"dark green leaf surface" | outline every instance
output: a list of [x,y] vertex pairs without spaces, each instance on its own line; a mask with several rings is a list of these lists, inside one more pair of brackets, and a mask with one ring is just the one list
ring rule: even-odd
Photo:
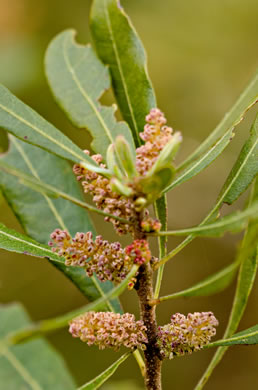
[[258,173],[258,114],[255,120],[250,132],[250,136],[244,145],[232,170],[222,190],[223,191],[227,186],[229,182],[233,182],[230,188],[223,200],[224,203],[232,204],[246,189],[254,179]]
[[94,379],[79,388],[78,390],[95,390],[97,389],[109,379],[115,372],[120,365],[121,364],[129,357],[130,353],[127,353],[123,355],[107,369],[99,375]]
[[115,106],[109,107],[105,107],[100,104],[98,100],[104,92],[109,88],[111,83],[108,68],[100,62],[93,50],[89,45],[83,46],[76,43],[74,37],[76,33],[72,30],[68,30],[63,32],[53,39],[46,53],[46,72],[50,86],[54,96],[61,107],[67,114],[75,126],[88,129],[93,137],[92,147],[94,151],[101,154],[105,160],[107,148],[110,144],[115,142],[115,138],[119,135],[123,135],[129,144],[133,152],[135,150],[133,138],[130,130],[128,126],[125,122],[117,122],[115,116]]
[[[49,240],[50,234],[54,229],[59,228],[69,231],[72,236],[78,231],[81,232],[94,231],[93,226],[85,210],[61,198],[54,199],[44,194],[36,192],[21,184],[16,177],[15,177],[0,171],[0,186],[6,199],[19,220],[26,233],[39,242],[46,244]],[[40,149],[11,137],[11,141],[9,151],[1,157],[4,162],[14,166],[18,166],[21,171],[58,188],[62,191],[80,200],[83,200],[79,185],[73,173],[70,165],[65,161]],[[96,277],[90,278],[86,277],[84,270],[78,267],[69,267],[61,264],[57,267],[66,274],[88,299],[93,300],[105,295],[112,287],[111,283],[101,283]],[[117,300],[108,305],[108,310],[120,311],[121,309]]]
[[[233,304],[228,324],[224,336],[225,339],[230,338],[236,331],[245,310],[249,296],[253,286],[257,271],[258,259],[258,247],[257,243],[258,231],[258,227],[257,220],[253,220],[249,224],[240,248],[237,259],[241,264],[239,272],[237,285]],[[196,387],[195,390],[201,390],[207,382],[213,371],[223,357],[228,347],[220,347],[216,352]],[[257,179],[252,191],[249,204],[258,200],[258,182]]]
[[128,17],[117,0],[94,0],[91,13],[91,29],[98,54],[102,61],[110,67],[114,91],[121,111],[124,118],[129,124],[133,133],[136,146],[140,146],[139,132],[143,131],[145,123],[145,117],[152,108],[156,107],[156,101],[152,86],[148,76],[146,65],[146,55],[142,44],[137,34]]
[[25,344],[17,346],[11,346],[5,345],[3,340],[9,332],[16,331],[30,325],[30,320],[21,305],[17,304],[10,304],[12,305],[0,306],[0,386],[1,390],[71,390],[75,389],[75,384],[68,371],[67,367],[59,354],[44,340],[35,340]]
[[68,138],[38,114],[32,109],[17,98],[6,88],[0,85],[0,127],[6,130],[22,140],[31,144],[36,145],[54,154],[77,163],[84,162],[90,169],[101,171],[98,167],[96,163]]
[[250,82],[231,109],[224,117],[222,120],[214,130],[201,144],[180,166],[179,169],[183,169],[190,165],[193,161],[206,154],[211,147],[225,134],[229,131],[234,129],[242,120],[246,112],[257,102],[258,98],[258,73],[257,70],[255,74]]
[[235,262],[205,279],[191,287],[178,292],[174,293],[170,295],[164,296],[158,299],[158,303],[164,301],[181,297],[190,297],[207,296],[215,294],[223,290],[229,286],[234,278],[236,274],[237,270],[239,266],[239,262]]
[[0,248],[5,250],[24,254],[44,258],[49,259],[57,263],[63,264],[64,260],[57,255],[52,252],[50,248],[35,241],[31,239],[31,238],[19,233],[12,229],[9,229],[4,225],[0,223]]
[[258,344],[258,325],[257,325],[250,328],[236,334],[229,338],[216,341],[208,345],[208,348],[212,347],[223,346],[244,345],[251,345]]

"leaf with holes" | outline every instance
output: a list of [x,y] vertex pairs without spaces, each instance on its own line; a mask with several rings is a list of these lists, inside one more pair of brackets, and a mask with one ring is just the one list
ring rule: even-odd
[[100,104],[98,100],[101,96],[110,86],[110,78],[108,69],[97,57],[93,50],[89,45],[83,46],[76,43],[74,37],[75,33],[72,29],[63,32],[53,39],[47,51],[45,60],[46,72],[49,83],[54,96],[61,107],[67,114],[75,126],[88,129],[93,137],[92,147],[94,151],[101,154],[105,160],[107,148],[110,144],[115,142],[115,138],[119,135],[123,135],[131,147],[132,152],[135,150],[133,138],[130,130],[128,126],[125,122],[117,122],[114,115],[115,111],[115,106],[111,107],[105,107]]

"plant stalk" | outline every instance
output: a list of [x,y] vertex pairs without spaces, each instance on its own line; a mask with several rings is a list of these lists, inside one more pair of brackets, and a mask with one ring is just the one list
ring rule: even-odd
[[162,361],[160,355],[159,349],[156,344],[157,340],[157,328],[155,306],[150,306],[148,302],[153,298],[153,272],[150,263],[146,263],[140,267],[137,281],[137,285],[135,287],[139,298],[141,318],[143,321],[147,329],[146,334],[147,332],[148,343],[144,352],[145,362],[146,368],[145,381],[146,389],[151,390],[161,390],[161,365]]

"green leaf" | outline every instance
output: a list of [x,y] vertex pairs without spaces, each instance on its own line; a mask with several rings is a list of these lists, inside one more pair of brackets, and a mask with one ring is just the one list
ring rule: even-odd
[[226,267],[191,287],[169,295],[158,298],[156,304],[167,300],[174,299],[181,297],[192,297],[205,296],[209,296],[222,291],[230,285],[234,278],[236,273],[239,266],[239,262],[235,262]]
[[257,70],[254,76],[248,85],[242,93],[230,111],[226,114],[222,120],[214,130],[201,144],[180,166],[178,169],[184,169],[188,166],[195,160],[201,156],[206,154],[211,147],[225,134],[229,131],[233,130],[243,119],[247,111],[257,102],[258,98],[258,73]]
[[123,10],[118,0],[94,0],[91,12],[91,30],[98,54],[102,61],[110,67],[111,76],[114,90],[118,104],[124,118],[129,124],[131,128],[136,146],[141,144],[139,132],[142,131],[145,124],[145,117],[152,108],[156,107],[156,102],[154,92],[148,76],[146,64],[146,55],[142,44],[137,34],[128,17]]
[[[17,178],[0,171],[0,186],[6,199],[20,222],[26,233],[37,241],[46,244],[49,240],[50,233],[57,228],[69,231],[72,236],[78,231],[84,232],[91,231],[94,233],[94,228],[85,210],[61,198],[54,199],[45,194],[35,192],[21,184]],[[83,201],[82,192],[69,164],[65,161],[57,157],[38,148],[20,141],[10,136],[11,140],[8,152],[0,158],[6,164],[18,166],[20,170],[26,174],[32,175],[37,180],[42,180],[51,186],[58,187],[60,190],[74,198]],[[105,295],[112,287],[111,282],[101,283],[95,276],[91,278],[87,277],[84,270],[78,267],[69,267],[59,263],[58,267],[77,287],[91,301]],[[116,300],[107,305],[108,310],[121,311],[120,303]]]
[[236,334],[229,338],[216,341],[207,345],[208,348],[213,347],[222,346],[243,345],[251,345],[258,344],[258,325],[257,325],[250,328]]
[[181,173],[168,187],[164,189],[164,193],[167,192],[195,176],[203,170],[217,158],[231,141],[233,136],[233,130],[235,129],[230,129],[209,149],[207,151],[203,156],[196,161],[189,165],[186,170]]
[[30,188],[35,191],[47,196],[51,198],[62,198],[75,204],[87,210],[92,211],[101,215],[106,216],[112,217],[112,218],[128,224],[128,220],[124,219],[112,214],[103,211],[85,202],[80,199],[76,198],[69,194],[62,191],[58,188],[54,186],[48,184],[30,175],[26,174],[12,166],[11,166],[3,161],[3,158],[0,158],[0,169],[10,175],[12,175],[18,178],[20,183]]
[[164,236],[170,236],[168,235],[179,236],[191,234],[198,236],[204,236],[213,237],[220,236],[229,231],[232,232],[238,232],[244,229],[249,219],[257,218],[258,214],[258,202],[254,202],[253,204],[248,207],[243,211],[237,211],[230,214],[220,219],[215,222],[208,223],[204,225],[200,225],[195,227],[178,230],[163,232],[156,233],[155,235]]
[[5,250],[24,254],[39,257],[48,259],[57,263],[64,263],[64,259],[61,258],[57,255],[52,252],[50,248],[35,241],[31,239],[31,238],[19,233],[12,229],[8,229],[4,224],[0,223],[0,248]]
[[76,317],[86,312],[91,311],[100,311],[105,305],[109,300],[119,297],[128,286],[128,284],[138,271],[139,266],[135,264],[130,271],[124,280],[118,285],[111,290],[104,296],[101,297],[95,301],[87,305],[58,317],[42,321],[22,330],[9,335],[8,335],[7,339],[9,343],[14,344],[20,343],[26,341],[30,339],[49,332],[66,327],[71,320]]
[[[245,309],[251,291],[253,286],[257,270],[258,262],[258,246],[257,244],[258,228],[257,220],[253,220],[249,224],[240,248],[237,259],[241,264],[239,272],[237,285],[233,304],[227,327],[224,334],[224,339],[230,338],[236,331]],[[209,365],[194,390],[201,390],[211,375],[213,371],[223,357],[228,347],[220,347],[214,355]],[[258,181],[257,179],[252,191],[249,204],[258,200]]]
[[[167,200],[166,195],[164,195],[158,199],[157,200],[154,204],[155,214],[156,216],[159,220],[161,224],[161,229],[163,230],[167,230],[167,212],[168,214],[167,205]],[[167,237],[165,236],[159,236],[158,238],[159,252],[159,259],[163,258],[166,255],[167,251]],[[158,270],[154,294],[154,299],[158,298],[161,286],[163,275],[164,270],[164,266],[163,264]]]
[[12,304],[10,305],[0,306],[0,386],[2,389],[9,390],[31,389],[36,390],[71,390],[75,389],[75,384],[61,356],[43,339],[34,340],[22,345],[16,346],[10,346],[4,343],[4,339],[9,331],[17,331],[29,325],[30,321],[22,306],[18,304]]
[[[253,152],[255,143],[247,141],[244,148],[244,153],[241,151],[236,163],[232,169],[221,190],[214,206],[212,209],[199,226],[203,226],[208,223],[212,221],[216,218],[221,207],[227,198],[228,194],[233,193],[232,188],[239,188],[238,195],[242,193],[243,189],[250,184],[250,178],[253,177]],[[162,258],[158,264],[157,262],[156,268],[164,264],[178,253],[191,242],[196,237],[191,234],[181,243],[168,254]],[[253,136],[253,129],[250,137],[251,139]],[[241,155],[246,157],[244,158],[240,158]],[[234,194],[237,194],[235,189]],[[256,127],[253,125],[252,129]],[[234,171],[234,174],[231,173]],[[242,173],[245,172],[245,175]]]
[[77,389],[80,390],[95,390],[99,388],[103,384],[112,376],[120,365],[121,364],[130,356],[130,352],[123,355],[115,362],[103,372],[94,379]]
[[37,146],[65,159],[78,163],[82,162],[90,169],[97,172],[106,174],[108,172],[104,169],[101,169],[95,162],[68,138],[33,110],[13,95],[11,93],[8,89],[0,85],[0,127],[26,142]]
[[254,179],[258,173],[258,115],[257,115],[250,132],[250,136],[244,145],[233,168],[232,169],[224,186],[222,189],[222,194],[225,188],[227,188],[228,184],[232,182],[232,184],[224,197],[223,202],[228,204],[232,204],[246,189]]
[[116,122],[115,114],[116,107],[105,107],[100,104],[98,100],[101,96],[110,86],[110,78],[108,68],[102,64],[90,46],[83,46],[76,43],[74,37],[76,33],[72,30],[67,30],[55,37],[48,48],[45,61],[47,77],[54,96],[61,107],[67,114],[75,126],[88,129],[93,137],[92,147],[94,151],[101,154],[105,158],[107,149],[110,144],[115,142],[115,138],[119,135],[123,135],[129,144],[132,151],[134,151],[134,143],[132,135],[128,125],[124,122]]

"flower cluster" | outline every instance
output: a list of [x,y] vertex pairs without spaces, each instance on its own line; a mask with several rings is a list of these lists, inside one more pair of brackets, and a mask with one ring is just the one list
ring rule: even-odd
[[[68,232],[57,229],[50,236],[53,241],[48,242],[54,252],[66,259],[65,264],[68,266],[79,266],[85,268],[87,274],[90,278],[94,272],[101,282],[109,280],[119,284],[127,275],[130,271],[133,264],[142,264],[151,260],[151,254],[147,240],[136,240],[130,245],[122,249],[120,242],[110,243],[98,235],[94,242],[92,232],[82,233],[77,233],[73,239]],[[134,286],[135,278],[129,284],[130,289]]]
[[148,172],[153,165],[157,159],[160,153],[164,147],[173,137],[172,133],[173,131],[171,127],[166,126],[167,121],[164,115],[158,108],[153,108],[150,112],[146,117],[147,124],[145,125],[144,130],[140,135],[141,139],[145,141],[145,144],[136,149],[136,167],[138,172],[143,176]]
[[171,359],[175,356],[181,356],[186,354],[190,354],[194,351],[202,349],[216,333],[215,327],[218,326],[218,322],[212,312],[196,312],[192,314],[190,312],[187,317],[179,313],[174,314],[171,318],[171,323],[158,328],[158,341],[157,343],[160,349],[160,352],[163,357]]
[[146,218],[141,221],[141,229],[145,232],[149,233],[152,232],[159,232],[161,228],[161,224],[159,220],[158,219]]
[[[105,212],[125,219],[133,223],[137,218],[135,207],[132,199],[126,197],[111,190],[110,181],[109,179],[99,174],[86,169],[78,164],[74,164],[73,171],[77,176],[77,180],[82,181],[82,185],[85,193],[88,193],[93,196],[93,200],[97,207]],[[117,220],[110,217],[105,217],[105,220],[112,223],[116,231],[119,235],[126,234],[133,231],[133,224],[124,224]],[[102,162],[103,158],[100,154],[90,156],[93,160],[103,168],[107,167]],[[85,150],[85,153],[89,155],[89,151]]]
[[146,329],[142,321],[135,321],[135,316],[132,314],[126,313],[122,315],[117,313],[109,312],[86,312],[85,314],[78,317],[71,321],[69,330],[73,337],[79,337],[83,342],[87,342],[88,345],[97,345],[99,349],[110,348],[117,350],[122,346],[132,349],[137,347],[144,349],[147,342]]

